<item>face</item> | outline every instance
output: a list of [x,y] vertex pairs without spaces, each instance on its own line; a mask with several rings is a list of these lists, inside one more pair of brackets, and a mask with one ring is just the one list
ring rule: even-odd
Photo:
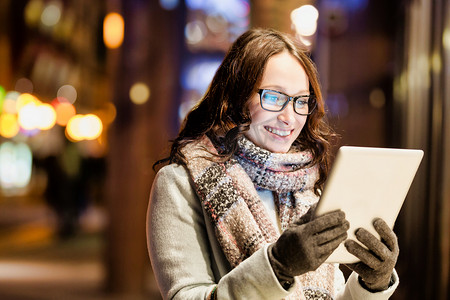
[[[287,153],[300,133],[307,120],[307,116],[303,116],[295,113],[291,101],[281,112],[273,112],[264,110],[260,104],[260,95],[256,92],[249,101],[249,109],[252,121],[250,128],[244,135],[256,145],[272,152],[279,153]],[[309,95],[309,83],[308,78],[303,68],[298,60],[286,51],[271,57],[268,61],[263,74],[262,80],[258,89],[269,89],[279,91],[291,96],[305,95]]]

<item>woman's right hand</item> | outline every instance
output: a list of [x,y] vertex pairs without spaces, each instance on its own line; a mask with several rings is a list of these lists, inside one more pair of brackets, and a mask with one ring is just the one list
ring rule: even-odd
[[275,273],[280,281],[289,281],[294,277],[317,269],[347,237],[347,231],[349,228],[349,223],[345,218],[345,213],[340,210],[325,214],[309,221],[304,217],[287,228],[275,243],[269,246],[268,252],[270,262]]

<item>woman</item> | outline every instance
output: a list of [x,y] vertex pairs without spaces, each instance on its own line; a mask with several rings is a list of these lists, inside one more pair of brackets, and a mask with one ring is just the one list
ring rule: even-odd
[[323,263],[340,243],[346,240],[349,225],[342,211],[337,211],[315,218],[311,217],[328,173],[330,132],[324,120],[324,106],[315,67],[304,51],[289,36],[273,30],[254,29],[246,32],[235,41],[217,71],[208,90],[200,102],[188,115],[178,136],[173,142],[168,164],[158,172],[152,188],[148,213],[147,239],[150,257],[160,290],[164,299],[388,299],[398,284],[398,278],[394,269],[398,253],[397,238],[383,220],[375,220],[374,225],[382,238],[383,243],[363,229],[357,231],[356,236],[369,250],[350,240],[345,242],[348,251],[360,258],[362,262],[348,266],[354,271],[346,283],[338,265]]

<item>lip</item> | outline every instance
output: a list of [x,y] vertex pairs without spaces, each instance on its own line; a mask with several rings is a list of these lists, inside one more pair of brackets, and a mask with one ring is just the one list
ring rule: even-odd
[[264,129],[268,132],[280,138],[286,138],[291,136],[293,131],[293,129],[281,129],[268,126],[264,126]]

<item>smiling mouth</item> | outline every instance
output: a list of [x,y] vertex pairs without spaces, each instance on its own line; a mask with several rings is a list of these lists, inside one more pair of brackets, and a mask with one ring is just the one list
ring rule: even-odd
[[283,137],[289,136],[291,134],[292,130],[281,130],[266,126],[264,128],[268,131],[276,135]]

